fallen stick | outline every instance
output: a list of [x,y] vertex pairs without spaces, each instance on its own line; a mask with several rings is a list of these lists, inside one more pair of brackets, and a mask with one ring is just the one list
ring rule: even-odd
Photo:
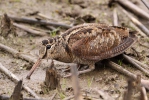
[[9,15],[8,17],[14,21],[19,22],[27,23],[34,24],[47,25],[49,25],[57,27],[62,27],[67,29],[72,27],[72,26],[60,23],[52,22],[51,22],[44,20],[40,20],[28,18],[23,17],[23,18],[16,17],[12,16]]
[[[133,58],[126,55],[125,56],[138,64],[143,67],[147,69],[149,69],[149,65],[148,67],[146,64],[144,64],[137,60]],[[124,55],[124,54],[123,53],[123,55]]]
[[128,9],[133,13],[146,19],[149,20],[149,14],[134,4],[127,0],[113,0],[116,1],[122,6]]
[[140,70],[145,73],[145,75],[149,76],[149,71],[148,70],[143,68],[138,64],[135,62],[129,57],[124,54],[123,55],[124,60],[125,59],[131,64]]
[[[0,100],[10,100],[10,97],[5,95],[0,95]],[[23,98],[23,100],[49,100],[47,99],[42,99],[30,98],[25,98],[27,97]]]
[[148,36],[149,36],[149,30],[138,20],[131,15],[125,10],[122,8],[122,11],[126,14],[128,18],[130,18],[131,21],[138,27]]
[[[107,61],[105,64],[116,70],[121,73],[129,77],[130,78],[131,78],[135,80],[137,79],[137,76],[134,74],[125,69],[121,66],[111,61]],[[144,86],[148,91],[149,89],[149,80],[147,80],[141,79],[141,85]]]
[[117,10],[118,9],[114,8],[113,13],[113,24],[114,26],[118,26],[118,21]]
[[74,92],[74,100],[83,100],[80,90],[79,82],[78,79],[78,75],[77,64],[73,64],[71,67],[71,71],[72,75],[71,78],[72,76],[72,85]]
[[[116,8],[114,8],[113,13],[113,24],[114,26],[118,26],[118,17]],[[133,28],[134,28],[138,31],[140,35],[145,37],[147,35],[143,33],[140,29],[136,27],[134,23],[132,23],[133,25],[132,24]]]
[[147,93],[146,94],[146,89],[143,87],[141,87],[141,90],[140,93],[141,91],[140,100],[148,100]]
[[149,5],[146,0],[141,0],[145,6],[149,9]]
[[52,19],[45,15],[41,13],[37,13],[38,16],[49,20],[53,20]]
[[10,53],[15,57],[18,57],[27,61],[34,63],[36,62],[36,59],[28,55],[26,55],[22,53],[21,53],[14,49],[0,43],[0,49],[6,51]]
[[[4,73],[15,82],[15,83],[19,81],[20,79],[11,72],[5,67],[0,63],[0,71]],[[23,88],[33,96],[38,99],[39,99],[39,98],[35,92],[34,92],[28,87],[27,87],[24,83]]]
[[46,33],[35,30],[32,29],[24,25],[16,24],[18,23],[13,23],[13,25],[21,29],[34,35],[45,36],[46,34]]
[[[113,11],[113,24],[114,26],[118,26],[118,17],[116,7]],[[147,35],[145,34],[133,23],[131,23],[131,26],[137,30],[140,35],[145,37]]]

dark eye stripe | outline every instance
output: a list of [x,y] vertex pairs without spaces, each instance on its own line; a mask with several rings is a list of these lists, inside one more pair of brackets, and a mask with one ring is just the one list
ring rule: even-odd
[[49,49],[51,48],[51,45],[47,45],[46,48]]

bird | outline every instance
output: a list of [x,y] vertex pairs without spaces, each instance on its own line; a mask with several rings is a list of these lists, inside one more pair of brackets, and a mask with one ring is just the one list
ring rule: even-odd
[[110,26],[106,24],[102,23],[83,23],[85,24],[78,25],[71,28],[66,31],[62,34],[55,37],[50,38],[43,40],[42,41],[42,45],[39,51],[39,57],[42,59],[52,59],[67,63],[75,63],[79,65],[83,64],[84,65],[88,65],[89,67],[88,69],[81,71],[79,71],[79,74],[86,73],[91,71],[95,69],[95,63],[105,59],[108,59],[116,56],[122,53],[133,44],[136,40],[135,32],[133,32],[129,31],[129,29],[125,27],[114,26]]

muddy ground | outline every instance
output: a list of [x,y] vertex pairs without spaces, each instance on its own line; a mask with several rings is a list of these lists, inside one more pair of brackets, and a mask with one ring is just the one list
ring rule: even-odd
[[[112,20],[113,8],[109,8],[107,5],[109,0],[71,0],[71,5],[68,0],[0,0],[0,15],[6,13],[10,15],[21,17],[24,16],[32,18],[33,17],[37,17],[29,15],[34,12],[38,11],[43,14],[48,16],[51,20],[49,21],[64,23],[69,25],[82,23],[87,22],[105,23],[112,26]],[[26,76],[29,71],[27,67],[31,67],[33,65],[26,61],[15,57],[8,53],[0,49],[0,62],[12,72],[21,79],[23,79],[23,82],[42,98],[50,98],[54,93],[58,93],[53,100],[61,100],[73,94],[72,91],[66,91],[72,87],[71,80],[70,78],[61,78],[60,84],[64,93],[60,93],[56,90],[49,91],[48,93],[41,89],[41,85],[45,78],[45,68],[46,67],[42,66],[36,69],[32,76],[30,80],[26,80]],[[127,83],[128,77],[127,77],[108,67],[103,65],[97,65],[95,70],[91,72],[79,76],[79,80],[81,89],[88,91],[91,89],[96,88],[103,90],[108,93],[111,97],[122,99],[124,92],[127,88]],[[49,34],[46,36],[36,36],[17,28],[16,33],[17,31],[17,36],[10,34],[5,38],[0,35],[0,42],[17,50],[21,53],[29,54],[34,57],[38,58],[38,51],[42,40],[54,35]],[[133,50],[127,50],[126,53],[139,60],[144,63],[149,65],[148,60],[149,53],[148,52],[148,48],[140,45],[140,42],[144,45],[146,45],[149,47],[149,38],[143,38],[138,35],[139,41],[133,45],[137,52],[140,56],[138,57]],[[15,83],[11,80],[3,73],[0,72],[0,94],[10,95],[12,94]],[[137,74],[141,74],[144,79],[149,79],[143,73],[126,62],[123,62],[124,59],[116,58],[118,64],[122,64],[125,68],[133,73]],[[124,25],[132,30],[135,30],[131,26],[130,20],[118,9],[119,25]],[[100,96],[95,93],[87,92],[86,91],[86,95],[88,95],[94,100]],[[147,9],[141,2],[133,0],[133,2],[137,2],[136,4],[140,7],[146,11],[148,11]],[[30,25],[39,28],[39,26],[42,30],[49,31],[48,29],[38,25]],[[30,97],[30,94],[23,90],[24,97]],[[63,33],[67,29],[60,28],[59,34]],[[86,18],[82,16],[90,16],[90,18]],[[149,23],[144,21],[147,27]],[[136,94],[134,96],[136,97],[140,94]]]

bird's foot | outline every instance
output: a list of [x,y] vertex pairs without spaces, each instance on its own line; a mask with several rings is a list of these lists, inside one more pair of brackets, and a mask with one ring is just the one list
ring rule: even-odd
[[[90,69],[90,67],[87,69],[82,71],[78,71],[78,75],[90,72],[94,70],[96,68],[91,67]],[[62,77],[66,78],[69,77],[73,74],[69,73],[69,74]]]

